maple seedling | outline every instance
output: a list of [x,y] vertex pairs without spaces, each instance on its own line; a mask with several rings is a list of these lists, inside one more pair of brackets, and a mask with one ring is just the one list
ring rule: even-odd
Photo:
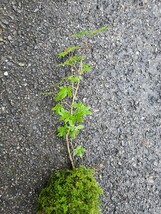
[[95,30],[84,30],[78,33],[72,35],[72,37],[82,37],[82,38],[86,37],[86,39],[82,46],[77,45],[75,46],[70,46],[66,48],[62,52],[58,53],[58,58],[62,60],[65,59],[62,63],[58,64],[58,67],[64,66],[68,66],[71,72],[71,75],[64,77],[60,82],[56,84],[58,88],[58,90],[55,97],[53,98],[57,103],[52,109],[58,116],[60,121],[63,121],[63,125],[58,127],[57,132],[57,136],[62,137],[66,140],[67,149],[72,168],[75,168],[74,160],[74,156],[78,156],[82,159],[85,150],[82,146],[78,145],[74,148],[72,140],[76,138],[80,131],[80,130],[84,128],[83,122],[85,117],[92,114],[90,110],[90,106],[85,105],[83,102],[76,102],[76,99],[81,80],[84,72],[91,72],[91,64],[86,62],[85,52],[87,44],[88,39],[92,36],[108,29],[107,27],[102,27]]

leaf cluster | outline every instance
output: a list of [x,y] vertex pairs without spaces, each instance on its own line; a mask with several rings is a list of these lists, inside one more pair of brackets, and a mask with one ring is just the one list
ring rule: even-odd
[[58,65],[59,66],[72,66],[78,63],[85,58],[83,57],[85,56],[72,56],[70,57],[64,62]]
[[103,192],[103,191],[98,185],[94,177],[94,171],[90,169],[80,166],[81,167],[70,170],[58,171],[55,176],[52,176],[47,186],[41,192],[38,198],[37,214],[101,214],[99,207],[100,202],[99,197]]
[[70,53],[71,53],[81,48],[81,46],[69,46],[71,47],[67,47],[63,52],[58,53],[58,58],[60,58],[64,57]]
[[82,158],[85,151],[85,150],[81,145],[79,146],[78,146],[74,149],[73,156],[77,155],[78,156],[81,158]]
[[56,134],[60,137],[64,137],[64,139],[67,133],[68,133],[70,137],[74,138],[79,134],[79,130],[84,128],[83,124],[77,125],[77,123],[81,123],[84,121],[84,117],[86,117],[86,115],[90,115],[93,113],[89,110],[90,108],[90,107],[85,105],[81,102],[76,102],[72,104],[73,110],[72,114],[70,110],[66,110],[63,105],[59,103],[54,107],[51,109],[59,116],[59,120],[65,121],[63,126],[59,126],[57,132],[58,130],[58,134]]

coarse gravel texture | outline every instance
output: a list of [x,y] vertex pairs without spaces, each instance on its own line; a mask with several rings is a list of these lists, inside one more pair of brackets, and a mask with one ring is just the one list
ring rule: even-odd
[[92,61],[94,66],[93,72],[86,75],[80,89],[79,98],[92,107],[93,115],[86,120],[86,127],[79,136],[77,142],[84,145],[87,151],[82,163],[88,166],[96,166],[97,171],[96,178],[105,191],[102,200],[102,214],[161,214],[161,98],[161,0],[81,0],[77,1],[49,0],[2,0],[1,5],[0,50],[2,55],[0,77],[1,103],[1,140],[0,144],[1,160],[0,183],[1,187],[0,194],[0,214],[35,214],[37,195],[48,180],[51,172],[55,172],[55,170],[70,167],[65,145],[62,140],[56,137],[57,118],[51,113],[51,108],[54,104],[51,96],[41,95],[42,91],[50,90],[50,84],[59,81],[66,71],[57,67],[58,60],[56,54],[66,46],[71,44],[72,39],[68,39],[71,34],[83,29],[94,29],[106,25],[110,27],[108,31],[100,34],[90,41],[93,47],[88,56]]

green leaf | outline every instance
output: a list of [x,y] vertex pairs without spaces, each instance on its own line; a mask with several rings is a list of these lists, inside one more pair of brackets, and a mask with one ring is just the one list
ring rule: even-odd
[[81,46],[70,46],[66,48],[65,51],[65,52],[69,52],[67,53],[72,52],[76,50],[81,48]]
[[58,58],[60,58],[65,57],[68,53],[67,54],[64,50],[63,52],[59,52],[58,54]]
[[84,71],[89,72],[91,71],[91,67],[89,63],[83,63],[82,68],[82,72],[86,72]]
[[69,46],[71,47],[67,47],[63,52],[58,53],[58,58],[61,58],[65,56],[71,52],[75,52],[74,51],[81,48],[80,46]]
[[87,35],[92,36],[103,31],[107,30],[109,28],[106,26],[104,26],[97,29],[91,30],[90,31],[88,30],[84,30],[79,32],[72,35],[72,37],[81,37],[86,35],[89,36]]
[[65,126],[59,126],[57,130],[58,132],[57,136],[61,137],[65,137],[68,132],[68,128],[65,124]]
[[51,109],[56,112],[57,115],[59,115],[63,108],[63,105],[61,104],[57,104],[56,106]]
[[53,112],[54,110],[56,114],[60,116],[59,120],[63,120],[64,122],[69,124],[69,126],[72,126],[73,124],[73,127],[76,121],[75,118],[70,112],[70,111],[64,109],[63,105],[61,104],[57,104],[56,106],[52,108]]
[[74,156],[78,155],[81,159],[82,158],[85,151],[85,149],[81,146],[79,146],[75,148],[73,153],[73,157]]
[[72,35],[72,37],[81,37],[88,34],[90,32],[88,30],[85,30],[81,31]]
[[79,131],[71,130],[70,129],[69,136],[74,139],[75,137],[76,139],[76,137],[79,133]]
[[73,56],[71,57],[65,61],[65,62],[58,65],[59,66],[72,66],[77,63],[84,59],[84,56]]
[[67,96],[71,97],[72,95],[72,88],[70,87],[65,86],[61,86],[59,91],[57,95],[54,99],[55,101],[59,101],[63,99]]
[[76,128],[75,129],[76,131],[84,128],[84,125],[79,125],[74,127]]
[[79,125],[77,126],[70,126],[69,129],[69,135],[73,138],[74,138],[79,134],[79,130],[83,129],[85,127],[83,125]]
[[60,113],[61,116],[60,116],[59,120],[63,120],[66,124],[68,121],[70,125],[74,124],[73,121],[73,117],[69,111],[62,109]]
[[68,76],[68,80],[69,80],[73,83],[74,83],[78,82],[81,78],[81,76],[75,76],[71,75],[73,76]]
[[99,33],[108,29],[108,27],[106,26],[102,26],[104,27],[101,27],[97,29],[89,31],[89,35],[92,36]]
[[83,117],[87,116],[85,115],[90,115],[93,113],[89,110],[90,108],[90,106],[86,106],[81,102],[77,102],[79,103],[74,103],[73,106],[76,110],[75,111],[73,115],[76,122],[83,122]]

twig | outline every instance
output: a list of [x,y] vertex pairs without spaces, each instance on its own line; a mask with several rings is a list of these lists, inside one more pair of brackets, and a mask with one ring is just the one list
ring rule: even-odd
[[69,142],[68,133],[66,135],[66,141],[68,153],[71,164],[73,169],[75,168],[74,162],[71,154]]

